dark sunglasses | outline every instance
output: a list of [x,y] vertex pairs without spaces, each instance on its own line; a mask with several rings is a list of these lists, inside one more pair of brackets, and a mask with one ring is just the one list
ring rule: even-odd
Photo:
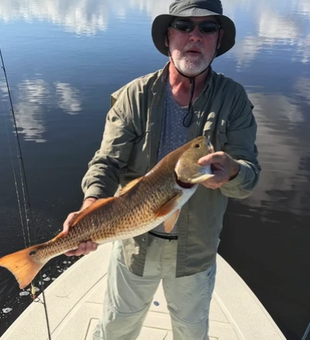
[[216,32],[220,30],[221,26],[217,23],[212,21],[194,22],[189,20],[180,19],[176,19],[172,21],[171,26],[172,27],[177,30],[181,32],[185,32],[187,33],[192,32],[195,28],[195,26],[198,26],[201,33],[206,34],[208,34]]

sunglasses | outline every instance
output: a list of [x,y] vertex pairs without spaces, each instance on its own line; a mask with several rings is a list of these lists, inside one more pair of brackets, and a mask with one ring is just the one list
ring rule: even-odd
[[176,19],[172,21],[171,26],[172,27],[177,30],[181,32],[185,32],[188,33],[192,32],[195,28],[195,26],[198,26],[201,33],[206,34],[210,34],[219,31],[221,27],[218,23],[211,21],[195,22],[188,20],[180,19]]

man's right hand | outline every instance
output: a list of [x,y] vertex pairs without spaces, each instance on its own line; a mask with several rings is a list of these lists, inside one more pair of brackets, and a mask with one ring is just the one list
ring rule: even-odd
[[[65,255],[70,256],[75,256],[86,255],[90,253],[91,252],[96,250],[98,246],[98,244],[89,240],[88,241],[80,243],[77,249],[70,251],[65,253]],[[76,218],[79,213],[86,208],[96,201],[96,199],[91,197],[85,199],[81,208],[79,211],[73,212],[69,214],[63,225],[63,233],[66,234],[68,233],[70,227]]]

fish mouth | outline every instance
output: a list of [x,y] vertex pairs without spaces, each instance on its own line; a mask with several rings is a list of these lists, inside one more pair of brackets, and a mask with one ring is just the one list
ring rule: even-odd
[[179,180],[176,173],[175,174],[176,183],[181,187],[187,189],[187,188],[189,189],[191,188],[196,184],[186,183]]

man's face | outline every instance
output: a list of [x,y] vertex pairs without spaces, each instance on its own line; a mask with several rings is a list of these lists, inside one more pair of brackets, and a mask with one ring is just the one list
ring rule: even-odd
[[[206,69],[212,60],[218,47],[217,42],[219,36],[219,46],[224,32],[222,30],[211,33],[202,33],[197,25],[192,32],[182,32],[172,27],[168,28],[169,49],[176,67],[183,73],[188,76],[194,76]],[[209,16],[204,17],[192,17],[188,19],[184,19],[197,23],[198,22],[208,21],[217,22],[215,17]]]

